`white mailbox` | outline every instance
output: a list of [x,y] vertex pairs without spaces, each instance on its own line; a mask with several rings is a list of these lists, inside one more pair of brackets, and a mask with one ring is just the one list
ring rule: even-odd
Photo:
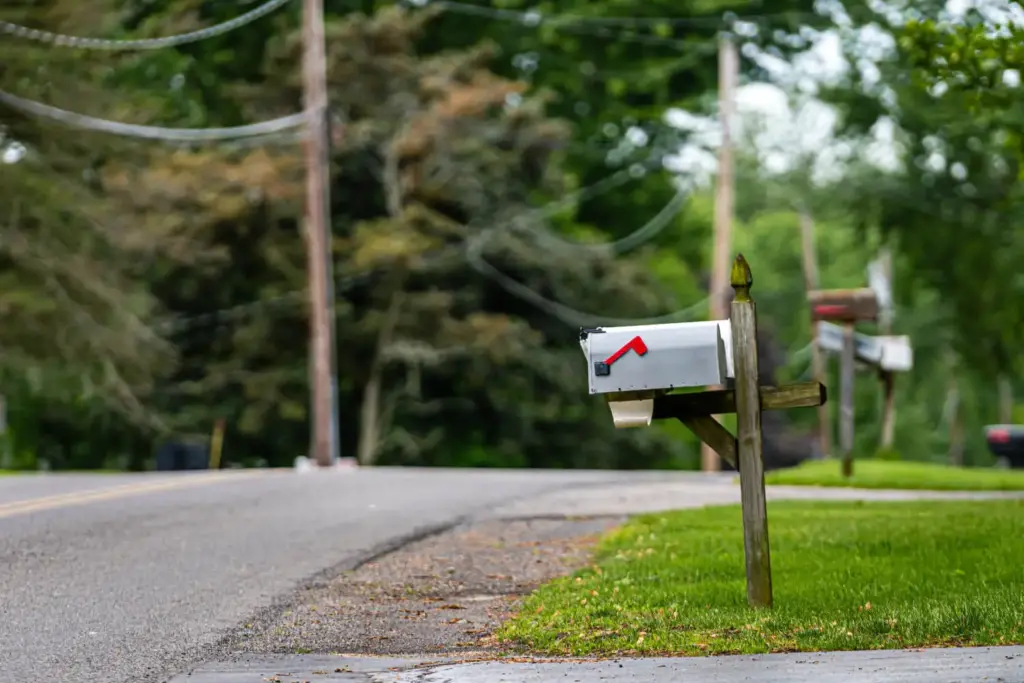
[[909,372],[913,366],[913,354],[909,336],[887,336],[879,338],[881,347],[880,364],[881,369],[892,372]]
[[732,377],[731,328],[728,320],[654,325],[597,328],[581,330],[580,340],[588,365],[589,390],[591,394],[638,392],[725,384],[727,378]]

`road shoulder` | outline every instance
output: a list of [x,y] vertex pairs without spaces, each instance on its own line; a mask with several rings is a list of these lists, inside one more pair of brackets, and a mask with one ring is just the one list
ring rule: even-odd
[[[710,478],[699,483],[670,480],[565,491],[495,508],[464,525],[395,547],[350,571],[322,577],[244,624],[218,644],[215,657],[179,681],[191,683],[261,683],[265,681],[397,681],[408,683],[488,683],[504,680],[563,681],[567,674],[584,683],[625,675],[653,681],[677,680],[686,672],[708,681],[743,681],[754,667],[781,667],[776,678],[761,680],[817,683],[873,680],[848,676],[847,656],[859,673],[876,660],[877,653],[840,653],[763,656],[585,661],[506,657],[491,634],[537,586],[587,565],[596,538],[638,513],[736,503],[739,489],[728,479]],[[917,660],[901,660],[894,654],[881,654],[886,664],[917,661],[924,674],[906,680],[933,683],[981,680],[970,667],[983,665],[1006,680],[1020,680],[1024,649],[996,657],[999,647],[974,650],[929,651]],[[869,500],[917,499],[932,497],[919,493],[842,490],[811,491],[781,487],[768,494],[773,499],[814,498]]]
[[221,645],[224,651],[251,654],[350,653],[356,655],[406,655],[468,659],[494,656],[498,651],[491,637],[495,628],[514,610],[519,600],[543,583],[587,564],[592,544],[603,533],[625,520],[622,516],[579,519],[484,520],[460,526],[448,532],[416,541],[341,575],[306,587],[283,609],[269,611],[229,636]]

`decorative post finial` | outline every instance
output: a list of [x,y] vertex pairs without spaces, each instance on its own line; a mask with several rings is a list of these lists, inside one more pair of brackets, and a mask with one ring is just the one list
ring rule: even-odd
[[734,300],[739,301],[750,301],[750,289],[752,285],[752,274],[749,265],[741,253],[737,255],[732,266],[730,282],[735,292]]

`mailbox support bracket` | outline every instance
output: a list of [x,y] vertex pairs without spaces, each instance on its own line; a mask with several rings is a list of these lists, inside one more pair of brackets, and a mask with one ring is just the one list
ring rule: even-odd
[[[699,439],[710,447],[731,466],[739,472],[736,438],[712,416],[736,412],[735,390],[727,389],[654,396],[653,419],[677,419],[693,432]],[[759,389],[761,410],[783,410],[824,405],[827,400],[826,386],[818,382],[804,382],[777,387],[763,386]]]
[[736,437],[732,435],[729,431],[710,415],[681,417],[679,420],[688,428],[704,443],[714,450],[721,458],[738,472],[739,466],[737,443]]

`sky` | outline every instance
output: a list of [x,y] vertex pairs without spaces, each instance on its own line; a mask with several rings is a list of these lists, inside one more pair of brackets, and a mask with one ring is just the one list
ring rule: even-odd
[[[752,142],[766,168],[769,172],[784,172],[809,155],[814,160],[815,176],[820,180],[829,179],[842,170],[839,162],[850,153],[834,140],[833,133],[837,118],[834,110],[814,97],[818,86],[842,77],[850,67],[843,55],[840,33],[834,30],[819,32],[806,30],[802,37],[810,46],[790,62],[774,57],[748,45],[742,52],[741,60],[753,61],[766,70],[772,82],[750,83],[737,88],[735,99],[736,115],[731,130],[735,143]],[[670,168],[694,177],[697,184],[706,184],[713,176],[717,165],[716,150],[722,137],[717,120],[676,109],[668,111],[667,120],[675,126],[693,133],[692,142],[669,162]],[[861,62],[862,71],[872,71],[874,62],[882,58],[893,42],[890,36],[877,28],[869,27],[858,31],[857,44],[864,49],[866,59]],[[884,123],[874,130],[874,141],[870,146],[872,162],[890,169],[897,161],[893,140],[894,126]]]
[[12,164],[16,163],[23,158],[25,151],[24,146],[14,142],[9,142],[2,136],[0,136],[0,146],[2,146],[2,155],[0,155],[0,161],[6,164]]

